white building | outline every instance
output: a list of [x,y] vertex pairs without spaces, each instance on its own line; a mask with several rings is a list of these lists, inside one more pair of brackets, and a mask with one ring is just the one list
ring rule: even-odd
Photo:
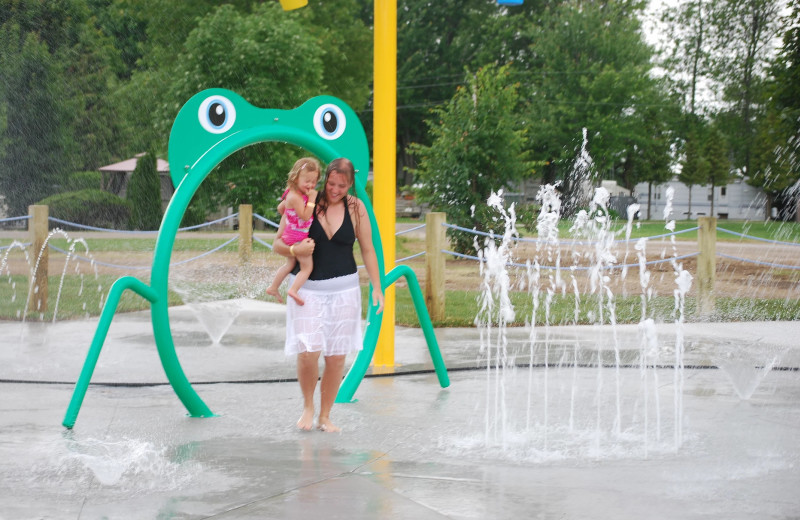
[[[672,187],[674,191],[671,203],[672,207],[671,218],[678,220],[695,219],[700,216],[715,216],[721,219],[754,220],[764,220],[766,197],[761,189],[750,186],[743,179],[738,179],[724,186],[715,186],[712,194],[710,185],[693,186],[691,190],[691,214],[689,214],[689,188],[675,178],[667,183],[652,186],[650,197],[651,208],[649,213],[651,220],[664,218],[663,212],[667,204],[667,188]],[[648,218],[648,183],[638,183],[635,188],[635,195],[640,206],[640,218]],[[711,207],[712,195],[714,199],[714,215],[711,215]]]

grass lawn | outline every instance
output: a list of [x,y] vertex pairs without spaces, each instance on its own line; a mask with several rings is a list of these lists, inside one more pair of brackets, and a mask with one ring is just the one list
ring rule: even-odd
[[[66,274],[58,303],[58,320],[99,315],[110,286],[118,276],[102,274],[97,276]],[[713,321],[790,320],[800,319],[800,301],[792,300],[733,298],[717,298],[717,313],[704,319]],[[720,220],[717,227],[760,238],[800,243],[800,224],[780,222],[748,222]],[[478,307],[479,290],[451,290],[446,292],[446,318],[433,324],[438,327],[452,326],[467,327],[473,326]],[[27,276],[2,273],[0,279],[0,319],[21,320],[28,293]],[[550,310],[550,324],[592,323],[596,321],[590,312],[599,313],[589,297],[584,297],[576,320],[574,298],[568,295],[554,297]],[[86,238],[89,252],[101,253],[110,252],[152,252],[156,241],[155,237],[132,236],[119,238]],[[203,253],[217,247],[236,234],[232,232],[212,237],[183,233],[173,246],[175,251]],[[621,323],[638,323],[642,318],[640,296],[615,299],[616,322]],[[418,321],[407,289],[398,288],[397,293],[396,317],[399,325],[418,326]],[[657,321],[675,321],[673,297],[658,296],[648,303],[647,316]],[[533,304],[530,294],[514,291],[511,296],[515,311],[514,325],[525,325],[532,320]],[[29,320],[51,320],[62,280],[60,274],[49,278],[49,309],[43,313],[34,312],[25,317]],[[638,221],[633,224],[631,238],[660,235],[666,232],[663,221]],[[424,248],[424,238],[412,238],[401,234],[397,239],[396,257],[400,258]],[[148,302],[127,290],[118,306],[118,313],[148,309]],[[695,301],[688,297],[685,312],[687,321],[694,320]],[[741,241],[746,239],[717,230],[718,241]],[[696,227],[696,221],[676,221],[675,231]],[[675,236],[678,241],[696,241],[697,233],[693,231]],[[177,293],[169,292],[170,305],[182,304],[183,300]],[[64,238],[53,238],[53,245],[65,250],[69,246]],[[561,222],[560,236],[569,237],[570,222]],[[235,288],[215,288],[215,293],[235,295]],[[537,324],[544,324],[543,302],[535,317]],[[221,251],[234,252],[239,244],[235,240]],[[256,252],[264,252],[268,249],[255,241],[252,248]],[[11,238],[0,238],[0,247],[13,243]],[[624,233],[625,222],[620,222],[614,228]],[[397,219],[405,222],[419,224],[425,220]],[[521,228],[521,235],[530,237],[536,235]],[[77,253],[84,254],[84,247],[78,244]],[[0,261],[7,253],[0,249]]]

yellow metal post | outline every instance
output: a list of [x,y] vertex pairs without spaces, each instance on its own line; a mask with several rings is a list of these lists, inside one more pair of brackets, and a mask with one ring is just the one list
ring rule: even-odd
[[293,10],[298,9],[307,5],[307,0],[279,0],[282,7],[285,11]]
[[[397,14],[397,0],[374,0],[374,112],[373,161],[374,183],[373,191],[375,212],[384,250],[385,268],[387,272],[394,268],[396,256],[395,228],[396,194],[396,65],[397,43],[396,36]],[[385,304],[381,329],[373,361],[375,366],[394,366],[395,316],[395,289],[393,285],[385,289]]]

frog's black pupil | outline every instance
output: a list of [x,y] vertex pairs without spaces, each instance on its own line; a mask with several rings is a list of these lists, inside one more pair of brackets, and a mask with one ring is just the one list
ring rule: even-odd
[[224,107],[219,103],[212,103],[209,108],[208,112],[209,114],[209,118],[212,124],[217,127],[222,126],[226,119]]
[[336,115],[331,111],[326,111],[323,117],[323,125],[326,131],[330,133],[334,133],[338,125]]

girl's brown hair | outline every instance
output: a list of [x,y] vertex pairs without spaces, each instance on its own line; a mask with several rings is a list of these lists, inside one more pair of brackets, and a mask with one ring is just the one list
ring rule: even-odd
[[305,170],[317,172],[317,179],[319,179],[321,171],[321,167],[320,163],[316,158],[310,157],[306,157],[297,160],[294,164],[288,175],[286,189],[296,189],[300,173]]

